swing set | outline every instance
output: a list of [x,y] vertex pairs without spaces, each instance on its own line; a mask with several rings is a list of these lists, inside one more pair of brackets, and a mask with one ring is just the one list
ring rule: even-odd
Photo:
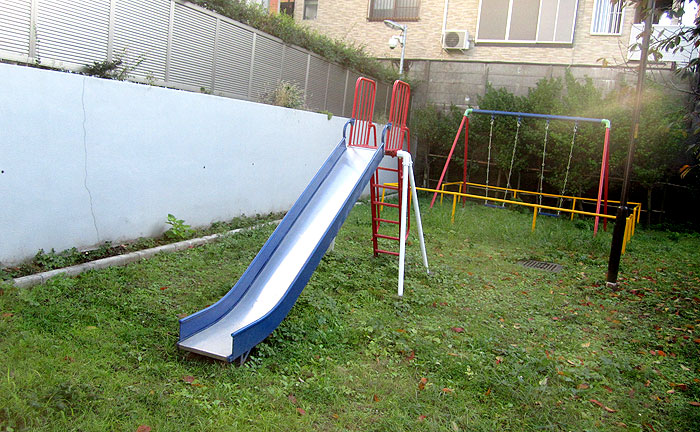
[[[474,109],[469,108],[465,112],[447,158],[431,202],[431,209],[434,204],[438,194],[445,195],[445,185],[459,185],[458,195],[462,198],[483,198],[486,205],[502,208],[508,203],[534,207],[533,224],[534,229],[537,214],[558,217],[563,212],[572,214],[595,216],[594,235],[597,234],[600,218],[604,218],[604,227],[607,228],[607,218],[614,218],[608,214],[608,203],[617,203],[608,200],[610,121],[605,119],[566,116]],[[595,199],[567,196],[567,186],[580,123],[596,123],[605,126],[602,157],[598,187],[598,193]],[[512,174],[518,146],[520,140],[523,118],[531,118],[545,120],[542,154],[537,192],[515,189],[511,187]],[[569,149],[566,169],[560,194],[543,193],[543,187],[548,145],[550,140],[550,124],[552,120],[573,122],[573,129]],[[495,121],[497,117],[516,117],[516,124],[509,167],[505,188],[490,185],[492,151]],[[467,182],[468,168],[469,121],[472,114],[490,115],[485,184]],[[460,137],[464,129],[464,162],[462,182],[443,183],[451,160]],[[575,209],[577,202],[595,201],[595,212],[580,211]],[[514,201],[518,193],[525,195],[537,195],[536,204]],[[467,186],[480,188],[485,191],[484,196],[465,194]],[[558,198],[557,206],[542,205],[542,197]],[[492,190],[503,191],[503,199],[490,197],[488,192]],[[573,201],[573,208],[562,208],[564,199]],[[636,206],[632,224],[638,221],[639,206]],[[497,201],[500,205],[490,204]],[[511,200],[507,199],[510,192]]]

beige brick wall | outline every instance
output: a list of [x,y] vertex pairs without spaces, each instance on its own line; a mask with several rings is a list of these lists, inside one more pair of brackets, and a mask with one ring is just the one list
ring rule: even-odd
[[[445,0],[421,0],[420,19],[415,22],[406,22],[408,29],[406,52],[406,59],[439,59],[465,61],[535,63],[569,65],[600,65],[603,57],[612,65],[623,64],[635,10],[630,7],[625,10],[622,36],[596,36],[590,34],[591,19],[594,0],[579,0],[573,45],[556,47],[532,46],[518,46],[505,44],[493,45],[479,44],[464,52],[446,51],[441,48],[441,35]],[[371,54],[380,58],[399,58],[400,49],[390,50],[388,46],[389,37],[398,33],[388,28],[381,22],[371,22],[367,21],[369,0],[318,0],[318,17],[314,20],[302,20],[304,0],[296,0],[295,18],[298,22],[329,36],[363,47]],[[476,34],[479,0],[450,0],[446,29],[451,30],[468,30],[472,38]]]

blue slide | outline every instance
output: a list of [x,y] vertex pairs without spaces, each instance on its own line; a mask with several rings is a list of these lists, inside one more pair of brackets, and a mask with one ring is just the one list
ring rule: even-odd
[[346,147],[346,141],[344,136],[340,142],[232,289],[216,303],[194,314],[180,320],[179,348],[221,360],[231,362],[239,357],[243,362],[253,347],[270,335],[286,316],[310,278],[364,188],[382,160],[384,153],[383,144],[378,148]]

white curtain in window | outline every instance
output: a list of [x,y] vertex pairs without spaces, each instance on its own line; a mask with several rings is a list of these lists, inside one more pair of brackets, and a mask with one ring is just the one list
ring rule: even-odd
[[624,1],[621,0],[614,3],[610,0],[595,0],[592,21],[591,33],[612,34],[619,34],[621,29],[621,25],[622,9]]

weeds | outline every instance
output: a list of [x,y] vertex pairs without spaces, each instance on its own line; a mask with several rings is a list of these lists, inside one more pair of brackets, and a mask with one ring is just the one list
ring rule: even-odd
[[277,85],[276,88],[266,93],[261,96],[261,102],[264,103],[294,109],[305,109],[304,96],[304,92],[297,84],[284,81],[280,81]]
[[192,236],[194,232],[190,225],[185,224],[184,220],[176,218],[173,214],[168,214],[166,224],[171,225],[171,228],[165,232],[164,236],[169,239],[174,240],[183,240],[188,238]]

